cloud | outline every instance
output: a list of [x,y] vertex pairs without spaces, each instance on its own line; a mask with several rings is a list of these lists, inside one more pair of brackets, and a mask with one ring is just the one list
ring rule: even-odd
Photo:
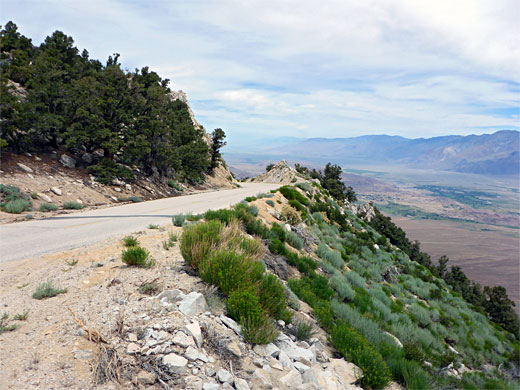
[[208,129],[221,127],[229,134],[242,134],[339,137],[375,133],[397,134],[407,136],[480,133],[503,128],[519,128],[518,112],[510,114],[519,105],[520,83],[520,36],[517,21],[520,17],[520,4],[514,0],[481,1],[471,0],[448,1],[386,0],[329,0],[318,5],[313,1],[238,1],[233,0],[184,2],[95,0],[90,2],[66,1],[21,1],[0,0],[3,15],[17,23],[21,31],[38,42],[57,28],[74,37],[79,47],[88,49],[92,56],[103,61],[114,52],[121,53],[122,64],[130,69],[148,65],[162,76],[172,80],[172,87],[186,91],[198,118]]

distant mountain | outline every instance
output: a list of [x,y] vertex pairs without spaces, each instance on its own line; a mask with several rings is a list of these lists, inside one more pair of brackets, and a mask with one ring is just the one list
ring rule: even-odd
[[313,138],[298,140],[292,139],[288,142],[283,139],[272,140],[271,145],[259,148],[256,144],[252,154],[260,153],[265,157],[271,158],[278,156],[288,160],[304,161],[321,164],[331,161],[344,165],[376,165],[380,164],[401,165],[416,168],[430,168],[463,172],[485,174],[520,174],[520,132],[513,130],[503,130],[492,134],[461,136],[456,135],[428,138],[410,139],[398,136],[374,135],[346,138]]

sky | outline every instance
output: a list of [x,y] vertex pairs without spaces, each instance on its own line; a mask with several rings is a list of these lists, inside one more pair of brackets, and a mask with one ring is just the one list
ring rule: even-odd
[[218,127],[226,132],[229,142],[244,142],[269,137],[350,137],[371,134],[399,135],[412,138],[457,134],[481,134],[503,129],[520,129],[520,2],[516,0],[349,0],[295,1],[171,0],[167,1],[67,0],[0,0],[1,25],[11,20],[17,24],[20,32],[39,44],[56,29],[73,37],[79,50],[87,49],[92,57],[104,61],[113,53],[120,53],[122,66],[130,70],[147,66],[171,81],[171,88],[184,90],[199,122],[209,131]]

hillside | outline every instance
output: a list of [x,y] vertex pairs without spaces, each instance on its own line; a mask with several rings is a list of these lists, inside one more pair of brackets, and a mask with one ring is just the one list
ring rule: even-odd
[[520,163],[518,151],[520,147],[520,132],[505,130],[490,134],[462,136],[445,136],[429,138],[410,139],[398,136],[375,135],[347,138],[313,138],[296,140],[283,138],[271,140],[270,145],[263,144],[251,145],[248,155],[232,150],[228,152],[234,165],[240,166],[240,162],[256,162],[283,157],[288,160],[322,164],[332,160],[339,164],[372,166],[379,165],[390,165],[495,175],[518,175],[520,171]]

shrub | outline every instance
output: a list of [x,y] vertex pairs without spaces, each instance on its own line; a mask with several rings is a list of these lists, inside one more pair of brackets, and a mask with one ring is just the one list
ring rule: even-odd
[[431,379],[427,373],[423,370],[417,362],[408,360],[402,356],[393,356],[387,359],[387,364],[394,379],[399,383],[409,389],[425,390],[430,388],[430,383]]
[[254,196],[249,196],[244,199],[247,202],[252,202],[258,199]]
[[138,203],[144,201],[139,197],[135,196],[131,196],[127,198],[127,200],[132,202],[134,203]]
[[149,224],[148,227],[148,229],[159,229],[159,225],[155,224]]
[[128,248],[129,247],[134,247],[139,246],[139,242],[138,239],[132,236],[127,236],[123,238],[123,245]]
[[152,267],[155,263],[154,259],[150,257],[148,250],[144,248],[137,246],[133,246],[123,251],[122,256],[122,261],[126,264],[130,266],[135,266],[139,267],[148,268]]
[[53,297],[59,294],[66,293],[68,289],[60,289],[56,287],[51,283],[53,282],[47,281],[49,282],[40,283],[42,284],[38,285],[35,291],[32,295],[33,298],[41,300],[42,299]]
[[274,223],[271,228],[270,234],[271,238],[280,240],[281,242],[285,242],[287,237],[287,233],[283,227],[279,224],[278,223]]
[[54,211],[58,209],[58,208],[55,204],[46,202],[44,203],[42,203],[39,207],[39,211],[45,212]]
[[269,245],[269,251],[274,254],[279,254],[283,256],[288,256],[289,252],[284,243],[278,239],[271,239]]
[[256,217],[257,215],[258,217],[259,210],[257,206],[255,205],[250,205],[248,208],[249,213]]
[[313,270],[317,269],[318,265],[316,261],[310,257],[306,256],[298,256],[298,254],[291,252],[287,253],[288,258],[287,262],[291,265],[296,266],[299,271],[304,274],[309,275]]
[[314,333],[313,327],[312,323],[304,321],[298,321],[294,323],[292,328],[290,329],[290,333],[294,335],[297,339],[302,340],[304,341],[309,339]]
[[289,224],[294,225],[300,222],[301,218],[299,214],[293,207],[286,205],[282,207],[281,215],[282,219],[289,223]]
[[63,204],[63,208],[66,209],[80,209],[82,208],[82,204],[78,202],[66,202]]
[[176,190],[177,191],[183,191],[181,187],[173,180],[168,180],[167,185],[172,188]]
[[163,248],[166,250],[168,250],[175,245],[175,241],[176,243],[178,239],[178,236],[175,234],[171,232],[170,231],[168,240],[163,241]]
[[216,248],[221,241],[221,235],[224,225],[218,221],[207,221],[209,222],[200,223],[186,227],[181,236],[180,248],[183,257],[194,269],[198,269],[198,264],[207,257],[212,249]]
[[225,295],[230,295],[234,290],[241,289],[254,288],[260,281],[264,272],[263,265],[259,262],[252,260],[241,254],[228,250],[222,250],[213,254],[206,259],[199,263],[199,274],[203,280],[219,287]]
[[18,325],[14,324],[9,324],[9,317],[8,313],[4,313],[0,318],[0,335],[5,332],[15,331],[18,327]]
[[241,320],[240,323],[242,327],[242,333],[245,340],[250,342],[253,344],[268,344],[274,341],[278,337],[278,332],[272,320],[265,316],[259,321],[250,317],[246,317]]
[[374,349],[366,339],[343,322],[339,321],[332,330],[330,337],[331,342],[335,349],[347,359],[353,362],[363,370],[363,377],[360,384],[369,388],[382,388],[386,386],[390,379],[390,372],[380,353]]
[[38,199],[38,194],[36,192],[32,192],[31,194],[31,198],[35,200]]
[[291,200],[296,200],[305,205],[309,205],[309,201],[307,197],[303,195],[296,189],[292,187],[286,186],[282,186],[279,190],[286,199]]
[[285,288],[278,278],[274,275],[270,274],[265,274],[262,279],[258,291],[258,295],[261,304],[266,313],[275,318],[284,320],[287,323],[291,321],[292,313],[287,310]]
[[103,184],[110,184],[114,178],[118,178],[127,181],[132,180],[134,176],[132,171],[128,168],[119,164],[112,160],[106,158],[101,160],[98,164],[89,166],[88,169],[90,173],[96,177],[96,181]]
[[265,239],[269,238],[270,234],[270,229],[258,219],[253,219],[255,220],[251,222],[246,224],[245,229],[248,234],[255,235]]
[[237,217],[237,215],[234,210],[225,209],[222,209],[218,210],[208,210],[208,211],[204,213],[204,218],[206,221],[213,220],[217,220],[227,224],[231,222],[231,220],[232,220]]
[[172,217],[172,222],[174,226],[180,227],[184,226],[186,219],[186,215],[182,214],[177,214]]
[[291,231],[287,233],[287,240],[288,244],[292,246],[294,248],[300,250],[303,248],[304,243],[302,239],[295,233]]
[[336,291],[341,300],[345,300],[352,301],[355,296],[355,292],[352,288],[347,280],[340,274],[335,274],[330,280],[331,285]]
[[267,201],[266,199],[266,204],[272,207],[273,207],[275,206],[273,201],[269,199]]
[[12,200],[8,201],[4,207],[5,211],[9,213],[19,214],[25,211],[30,211],[32,208],[32,204],[29,200],[23,199],[18,199],[16,200]]
[[160,291],[160,287],[158,283],[156,282],[148,282],[141,284],[138,288],[138,292],[145,295],[155,295]]

